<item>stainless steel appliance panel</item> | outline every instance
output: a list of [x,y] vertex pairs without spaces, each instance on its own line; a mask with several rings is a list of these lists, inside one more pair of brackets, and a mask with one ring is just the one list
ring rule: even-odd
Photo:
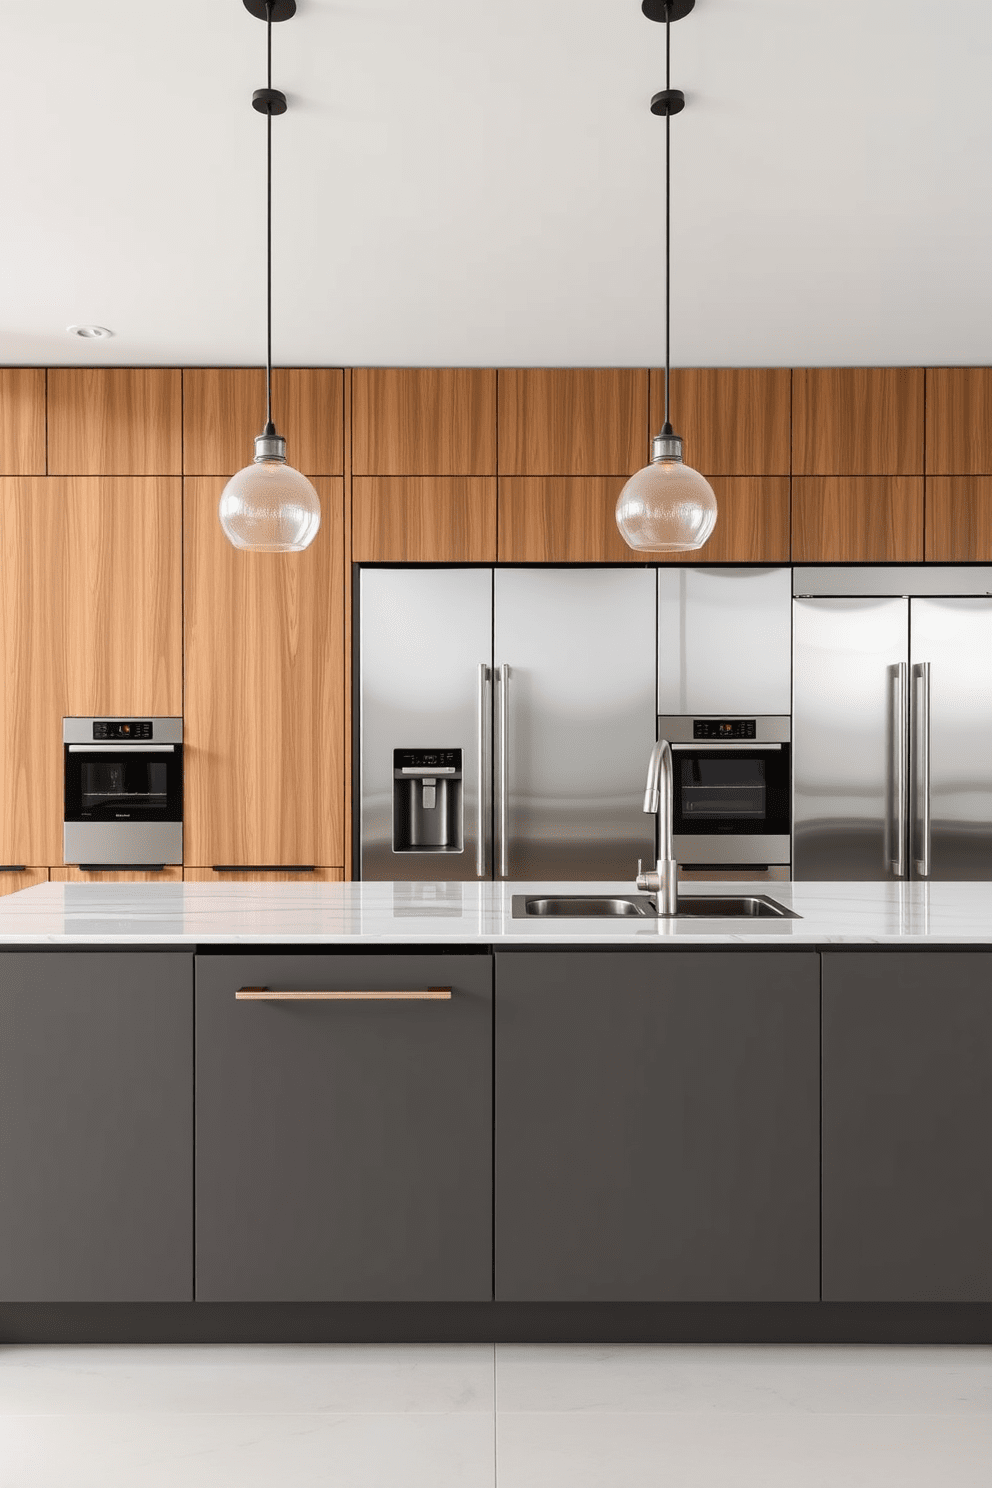
[[898,876],[899,858],[907,872],[904,816],[899,809],[907,768],[905,691],[909,638],[909,600],[901,598],[798,598],[794,603],[794,709],[793,878],[805,880],[878,880]]
[[917,566],[851,567],[822,565],[793,568],[793,594],[798,597],[852,596],[897,597],[907,596],[992,595],[992,568],[975,566],[949,566],[926,564]]
[[128,866],[142,866],[149,867],[181,864],[183,859],[183,830],[181,822],[135,822],[121,823],[66,821],[64,825],[64,862],[71,865]]
[[[449,569],[364,569],[360,576],[360,874],[363,879],[459,881],[491,876],[487,741],[490,733],[490,666],[492,655],[492,569],[453,568]],[[460,851],[393,851],[394,751],[461,751],[461,819]]]
[[790,568],[662,568],[658,570],[658,713],[663,714],[788,714],[791,710],[791,647],[792,593]]
[[985,880],[992,877],[992,598],[913,598],[910,605],[910,653],[913,699],[912,730],[913,792],[912,815],[914,876],[948,880]]
[[645,772],[655,739],[656,583],[652,569],[498,569],[495,574],[496,779],[497,878],[557,880],[630,879],[638,860],[655,861],[654,818],[643,813]]

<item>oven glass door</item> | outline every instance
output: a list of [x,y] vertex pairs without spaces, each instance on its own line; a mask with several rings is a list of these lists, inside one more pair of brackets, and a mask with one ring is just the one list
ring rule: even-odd
[[182,747],[158,748],[124,746],[112,752],[65,747],[65,821],[117,821],[122,820],[176,822],[182,820]]
[[789,791],[790,746],[784,744],[778,747],[743,749],[726,746],[677,748],[673,751],[675,785],[673,829],[677,835],[788,835],[790,830]]

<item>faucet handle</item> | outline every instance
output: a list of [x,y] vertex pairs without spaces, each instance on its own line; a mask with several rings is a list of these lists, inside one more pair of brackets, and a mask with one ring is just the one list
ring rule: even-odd
[[642,866],[642,859],[639,858],[637,861],[637,877],[639,878],[642,874],[643,871]]

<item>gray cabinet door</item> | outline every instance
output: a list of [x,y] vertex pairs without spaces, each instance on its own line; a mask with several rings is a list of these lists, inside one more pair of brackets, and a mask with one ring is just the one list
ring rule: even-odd
[[[487,1300],[492,1295],[492,961],[487,955],[323,955],[200,955],[196,962],[196,1293],[198,1300],[383,1301]],[[452,988],[451,1001],[311,1000],[262,1002],[236,1001],[237,989],[252,986],[287,991]]]
[[992,1299],[992,955],[984,952],[902,952],[828,953],[823,955],[823,1298],[840,1301],[972,1301]]
[[819,968],[817,954],[649,952],[507,953],[497,955],[496,1297],[509,1300],[639,1300],[718,1301],[816,1300],[819,1296]]
[[193,1295],[192,1238],[193,993],[191,953],[57,951],[0,953],[0,1300],[38,1302],[190,1301]]

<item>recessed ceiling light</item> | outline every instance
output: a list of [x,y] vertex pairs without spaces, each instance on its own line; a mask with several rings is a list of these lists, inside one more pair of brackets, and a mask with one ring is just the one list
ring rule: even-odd
[[86,339],[104,339],[112,337],[114,333],[109,329],[100,325],[88,324],[71,325],[66,328],[68,333]]

